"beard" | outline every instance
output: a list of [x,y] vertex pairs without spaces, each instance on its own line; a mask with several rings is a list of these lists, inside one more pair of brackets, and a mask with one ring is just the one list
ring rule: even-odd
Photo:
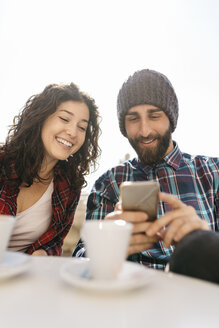
[[[171,136],[171,129],[170,126],[163,136],[159,134],[154,135],[150,134],[147,138],[141,136],[137,138],[134,139],[128,138],[129,142],[136,152],[140,160],[143,164],[153,166],[157,164],[162,161],[162,160],[165,155],[170,144]],[[144,148],[140,146],[139,142],[146,142],[153,139],[157,139],[157,145],[153,147]]]

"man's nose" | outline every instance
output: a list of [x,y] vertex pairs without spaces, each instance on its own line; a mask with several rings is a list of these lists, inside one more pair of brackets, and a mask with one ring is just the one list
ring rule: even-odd
[[151,134],[152,131],[150,123],[149,124],[148,120],[142,120],[140,126],[140,131],[139,131],[142,137],[146,137]]

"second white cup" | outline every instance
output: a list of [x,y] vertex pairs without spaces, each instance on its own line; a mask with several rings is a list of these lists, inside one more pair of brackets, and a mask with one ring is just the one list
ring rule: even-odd
[[110,220],[102,221],[92,220],[90,221],[85,221],[85,222],[82,228],[82,232],[81,236],[85,243],[87,255],[90,259],[89,265],[91,277],[97,279],[105,280],[110,279],[115,279],[118,275],[127,256],[128,248],[130,237],[132,230],[132,224],[127,222],[123,220]]

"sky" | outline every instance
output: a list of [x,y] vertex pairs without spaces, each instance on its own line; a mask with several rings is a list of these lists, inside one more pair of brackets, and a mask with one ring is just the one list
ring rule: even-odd
[[134,153],[126,138],[121,135],[118,124],[116,109],[117,94],[124,81],[137,70],[145,68],[153,69],[166,75],[173,85],[179,100],[179,118],[176,130],[173,134],[173,138],[178,144],[181,150],[191,154],[199,154],[219,157],[218,136],[219,74],[219,1],[215,0],[112,0],[108,1],[102,0],[36,0],[0,0],[0,96],[1,104],[0,141],[4,142],[10,125],[29,97],[43,90],[45,86],[51,83],[68,83],[73,82],[95,99],[102,118],[100,144],[102,151],[98,170],[88,177],[88,190],[99,175],[122,160],[127,153],[134,157]]

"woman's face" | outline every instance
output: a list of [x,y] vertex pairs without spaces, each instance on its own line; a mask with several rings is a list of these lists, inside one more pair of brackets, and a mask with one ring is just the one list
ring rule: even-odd
[[75,153],[80,149],[83,144],[85,140],[89,119],[89,110],[87,105],[83,103],[69,100],[71,101],[66,101],[60,104],[57,109],[56,112],[49,116],[44,123],[42,129],[41,136],[45,152],[45,159],[47,164],[52,164],[55,166],[58,160],[65,160],[71,155]]

